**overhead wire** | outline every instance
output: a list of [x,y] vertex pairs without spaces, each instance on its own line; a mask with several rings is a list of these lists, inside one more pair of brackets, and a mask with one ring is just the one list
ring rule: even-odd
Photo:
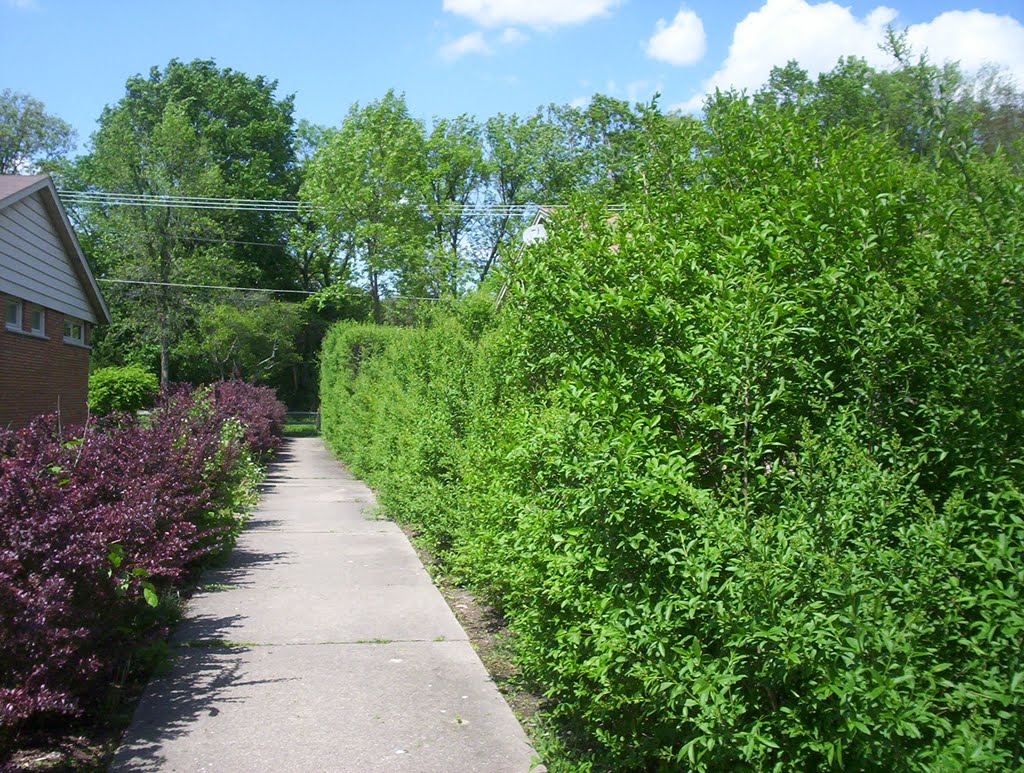
[[[60,188],[58,192],[63,203],[71,207],[80,207],[89,205],[188,208],[227,211],[260,212],[279,214],[299,214],[307,211],[330,212],[329,208],[292,200],[222,198],[151,194],[132,194],[102,191],[78,191]],[[533,213],[564,207],[558,204],[515,204],[473,203],[469,204],[448,204],[440,208],[444,213],[480,217],[502,217],[523,216]],[[119,284],[172,287],[186,289],[202,289],[315,295],[313,291],[164,282],[99,278],[100,282]],[[196,237],[173,235],[180,240],[287,248],[287,245],[263,242]],[[442,300],[434,297],[389,296],[401,300]],[[616,204],[607,206],[610,211],[621,211],[625,205]],[[415,205],[422,211],[431,211],[429,205]],[[169,234],[142,234],[148,236],[173,236]]]
[[260,246],[273,247],[282,249],[286,249],[291,245],[280,243],[240,240],[236,240],[224,238],[191,236],[179,234],[146,232],[138,232],[108,231],[107,233],[115,235],[141,236],[146,237],[168,238],[182,241],[186,241],[221,244],[232,244],[248,246]]
[[[235,286],[166,282],[104,278],[97,278],[97,282],[158,287],[168,287],[184,289],[200,289],[221,290],[245,292],[283,293],[299,294],[309,296],[316,295],[316,291]],[[412,296],[396,295],[383,297],[382,300],[417,300],[440,301],[444,298],[425,296]]]
[[[330,212],[331,208],[313,205],[301,201],[198,197],[155,194],[127,194],[112,192],[59,189],[62,201],[72,206],[92,205],[187,208],[225,211],[264,212],[282,214],[296,214],[313,211]],[[495,204],[474,203],[470,204],[447,204],[440,208],[444,213],[483,216],[527,215],[536,210],[561,205],[523,204]],[[417,204],[418,209],[429,211],[429,205]]]
[[[186,208],[286,214],[298,214],[304,212],[331,212],[331,208],[294,200],[223,198],[152,194],[134,194],[104,191],[79,191],[61,188],[57,190],[65,204],[72,206],[125,206]],[[537,211],[565,207],[561,204],[511,204],[474,202],[464,204],[448,203],[439,208],[442,212],[469,216],[498,217],[530,214]],[[431,205],[417,203],[416,207],[423,211],[431,211]],[[607,207],[611,210],[621,210],[624,205],[614,204]]]
[[149,281],[105,278],[97,278],[97,282],[120,284],[197,289],[203,289],[281,293],[288,293],[308,295],[315,295],[314,291],[233,286]]

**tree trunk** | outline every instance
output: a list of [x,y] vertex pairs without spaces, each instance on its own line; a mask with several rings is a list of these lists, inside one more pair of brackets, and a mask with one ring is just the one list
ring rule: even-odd
[[497,238],[492,248],[489,256],[479,276],[478,284],[484,281],[497,256],[498,251],[507,228],[510,217],[507,214],[503,219]]
[[370,285],[373,308],[374,319],[377,324],[381,324],[383,320],[379,293],[378,276],[377,272],[371,270],[370,275]]
[[[170,306],[169,289],[168,285],[172,277],[172,257],[167,238],[161,238],[159,249],[159,280],[162,284],[158,289],[158,320],[160,340],[160,380],[161,388],[167,388],[169,381],[169,321],[168,317]],[[173,217],[169,207],[165,213],[168,232]]]
[[160,382],[161,388],[166,388],[169,382],[169,342],[167,330],[167,319],[165,309],[162,307],[158,313],[158,320],[160,339]]

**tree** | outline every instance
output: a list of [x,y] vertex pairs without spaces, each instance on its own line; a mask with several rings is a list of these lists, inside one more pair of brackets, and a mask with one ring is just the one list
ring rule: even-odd
[[499,114],[487,120],[484,127],[488,172],[485,188],[486,198],[492,203],[509,207],[508,212],[485,228],[489,240],[478,265],[478,283],[486,278],[504,245],[525,226],[529,212],[518,213],[515,208],[531,204],[564,204],[580,193],[587,192],[605,197],[619,195],[626,189],[636,162],[643,122],[642,114],[633,111],[627,103],[597,95],[585,111],[575,107],[551,105],[522,120],[518,115]]
[[[539,202],[543,142],[542,135],[543,118],[539,111],[524,121],[516,115],[497,114],[485,122],[484,132],[489,170],[489,184],[487,188],[487,197],[491,203],[512,206]],[[525,217],[512,215],[510,211],[488,225],[488,248],[478,268],[478,282],[483,282],[498,256],[501,246],[526,223]]]
[[[196,60],[186,64],[173,58],[163,70],[154,66],[146,77],[137,75],[128,79],[123,99],[103,111],[98,136],[105,134],[107,125],[123,117],[138,138],[146,138],[163,120],[168,105],[176,105],[195,135],[202,138],[210,165],[218,167],[220,184],[208,195],[225,198],[280,200],[294,199],[298,186],[292,96],[275,97],[277,82],[216,66],[213,60]],[[239,280],[260,286],[293,287],[296,279],[291,262],[283,259],[290,222],[273,213],[233,209],[209,213],[220,223],[231,255],[241,268]],[[111,191],[140,192],[126,169]],[[88,178],[81,181],[90,187],[101,188]]]
[[0,174],[34,173],[40,162],[53,159],[71,151],[75,145],[75,132],[67,122],[46,112],[44,104],[28,95],[5,89],[0,92]]
[[298,362],[296,339],[302,320],[302,311],[296,304],[270,300],[237,298],[228,303],[218,303],[204,307],[197,322],[195,333],[189,342],[193,357],[214,364],[219,378],[240,377],[250,381],[267,383],[279,378],[286,369]]
[[[116,206],[95,208],[80,213],[82,229],[93,246],[90,252],[99,272],[109,278],[152,284],[107,289],[111,304],[118,308],[114,324],[97,343],[99,359],[121,348],[135,349],[156,339],[159,355],[161,385],[166,385],[170,378],[171,349],[187,320],[187,306],[181,293],[169,283],[226,283],[237,280],[239,269],[226,246],[219,243],[224,237],[224,225],[205,210],[168,206]],[[160,122],[150,128],[137,125],[126,111],[105,110],[100,131],[94,136],[92,152],[78,163],[77,171],[101,190],[175,196],[214,196],[223,188],[220,167],[209,164],[209,149],[203,138],[197,134],[180,102],[166,105]]]
[[976,119],[974,130],[979,147],[989,155],[1004,151],[1019,173],[1024,163],[1024,145],[1021,141],[1024,136],[1024,94],[1005,70],[987,66],[966,82],[962,99],[969,102],[974,108]]
[[645,105],[631,106],[628,102],[597,94],[593,97],[583,113],[584,128],[592,161],[590,177],[590,183],[598,191],[610,197],[612,201],[619,202],[624,194],[631,188],[640,158],[641,147],[647,119],[650,114],[656,113],[660,116],[655,102]]
[[[173,59],[164,70],[154,67],[148,75],[129,78],[121,101],[104,109],[88,153],[64,170],[66,187],[134,195],[193,196],[252,199],[293,199],[297,184],[291,97],[275,98],[276,82],[217,67],[213,61],[197,60],[186,64]],[[90,206],[74,213],[97,270],[104,278],[162,283],[158,285],[105,287],[110,303],[118,308],[117,323],[97,336],[97,357],[117,363],[131,360],[148,364],[158,356],[163,383],[173,376],[175,347],[211,296],[188,294],[165,283],[240,284],[292,289],[297,279],[294,261],[285,259],[290,222],[278,214],[226,208],[198,209],[170,206],[152,207]]]
[[937,163],[977,149],[990,155],[999,150],[1010,156],[1019,166],[1020,152],[1016,144],[1024,129],[1024,96],[1004,71],[988,67],[969,77],[955,65],[935,66],[924,56],[916,57],[903,36],[891,32],[883,47],[891,54],[896,67],[878,71],[857,57],[841,58],[835,67],[812,81],[796,61],[773,69],[768,83],[754,95],[754,103],[764,107],[771,104],[787,107],[831,128],[843,125],[869,131],[886,131],[907,151]]
[[[317,218],[309,208],[302,208],[293,224],[288,237],[289,244],[288,255],[294,262],[301,289],[309,291],[323,290],[338,282],[347,282],[351,275],[351,250],[350,241],[336,218]],[[334,128],[317,125],[304,120],[300,120],[295,139],[299,176],[304,177],[308,166],[318,151],[327,145],[336,132]]]
[[423,125],[410,116],[404,97],[389,90],[383,98],[365,106],[353,105],[339,129],[310,161],[299,195],[314,208],[313,217],[326,229],[345,233],[352,254],[364,276],[372,299],[374,319],[383,320],[382,299],[388,291],[395,290],[412,295],[424,292],[425,268],[424,255],[429,225],[424,215],[425,138]]
[[453,295],[457,294],[469,268],[470,257],[466,254],[473,250],[473,237],[480,229],[462,209],[471,204],[489,177],[483,154],[482,128],[474,118],[463,114],[455,119],[436,119],[426,144],[426,188],[433,240],[430,273],[435,293],[447,292]]

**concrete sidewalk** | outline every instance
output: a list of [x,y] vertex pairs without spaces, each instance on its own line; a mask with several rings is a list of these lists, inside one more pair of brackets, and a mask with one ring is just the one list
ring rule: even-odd
[[235,547],[227,567],[209,572],[172,639],[173,665],[170,674],[149,684],[110,770],[117,771],[529,771],[532,752],[525,735],[401,530],[392,522],[374,519],[365,512],[374,503],[371,491],[341,468],[318,439],[291,439],[270,469],[261,503]]

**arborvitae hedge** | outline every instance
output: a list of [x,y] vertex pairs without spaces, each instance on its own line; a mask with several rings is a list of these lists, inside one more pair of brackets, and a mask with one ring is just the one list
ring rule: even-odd
[[501,607],[512,624],[523,669],[546,691],[564,748],[547,763],[597,769],[908,770],[1019,769],[1024,763],[1024,496],[1024,244],[1022,180],[998,157],[975,157],[961,148],[930,158],[913,158],[882,133],[825,126],[792,108],[721,97],[703,121],[654,127],[636,198],[614,218],[598,206],[563,213],[549,226],[550,240],[522,254],[506,304],[487,330],[439,312],[428,326],[404,330],[340,325],[326,338],[322,372],[324,432],[331,445],[378,488],[387,511],[423,529],[454,570]]

